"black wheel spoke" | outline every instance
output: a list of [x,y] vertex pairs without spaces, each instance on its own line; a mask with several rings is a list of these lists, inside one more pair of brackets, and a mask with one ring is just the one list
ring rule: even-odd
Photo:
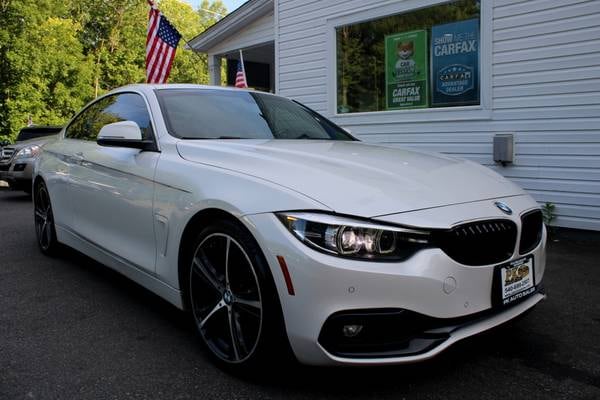
[[256,300],[248,300],[237,297],[236,297],[234,301],[234,303],[255,309],[259,310],[260,312],[261,308],[261,304],[260,301]]
[[48,242],[47,241],[48,237],[46,231],[47,233],[47,221],[44,221],[40,229],[40,240],[43,247],[47,245]]
[[43,184],[37,187],[34,197],[34,220],[38,242],[43,251],[47,251],[51,246],[53,241],[54,229],[52,214],[52,210],[49,196],[46,188]]
[[230,329],[231,340],[233,353],[234,361],[236,361],[240,360],[239,348],[239,344],[232,310],[230,308],[228,311],[229,330]]
[[222,292],[224,288],[223,285],[215,275],[214,272],[210,271],[208,267],[204,265],[202,261],[195,257],[192,269],[195,272],[206,282],[214,289],[219,292]]
[[203,328],[204,326],[215,313],[227,306],[226,305],[225,303],[222,299],[200,322],[199,326],[201,327],[199,328]]
[[228,289],[230,288],[229,269],[229,256],[231,241],[230,237],[226,237],[225,261],[225,280],[226,288]]
[[255,320],[260,320],[261,316],[261,308],[259,307],[254,307],[239,303],[235,303],[234,306],[235,309],[240,315],[243,314],[248,317]]

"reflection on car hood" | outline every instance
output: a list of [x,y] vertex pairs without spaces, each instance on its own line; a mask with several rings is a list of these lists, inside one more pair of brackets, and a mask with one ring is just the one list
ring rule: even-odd
[[294,190],[319,201],[339,213],[369,217],[507,196],[524,194],[520,188],[494,172],[475,163],[442,155],[356,142],[299,140],[186,140],[177,143],[179,154],[187,160],[232,170],[264,179]]

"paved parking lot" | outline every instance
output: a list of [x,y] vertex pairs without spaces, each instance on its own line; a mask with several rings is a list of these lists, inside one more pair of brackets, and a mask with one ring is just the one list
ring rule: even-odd
[[294,367],[263,372],[251,380],[232,376],[214,367],[198,343],[185,315],[135,284],[74,251],[59,258],[47,258],[38,253],[32,221],[32,204],[25,195],[0,188],[0,399],[241,399],[394,398],[443,399],[447,398],[480,399],[499,398],[600,399],[600,235],[560,231],[550,245],[549,261],[545,283],[549,297],[527,316],[515,323],[457,344],[435,361],[411,366],[363,369]]

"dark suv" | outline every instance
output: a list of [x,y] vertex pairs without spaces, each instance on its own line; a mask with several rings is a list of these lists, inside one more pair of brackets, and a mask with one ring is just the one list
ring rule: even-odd
[[31,181],[34,162],[41,149],[42,145],[51,140],[61,131],[62,127],[56,126],[32,126],[21,129],[15,144],[0,147],[0,180],[6,181],[12,189],[31,192]]

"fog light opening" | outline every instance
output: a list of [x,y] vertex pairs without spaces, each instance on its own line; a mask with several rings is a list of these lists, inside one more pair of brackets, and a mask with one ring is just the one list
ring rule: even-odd
[[343,328],[343,335],[346,337],[350,338],[355,337],[359,335],[363,328],[363,325],[344,325]]

